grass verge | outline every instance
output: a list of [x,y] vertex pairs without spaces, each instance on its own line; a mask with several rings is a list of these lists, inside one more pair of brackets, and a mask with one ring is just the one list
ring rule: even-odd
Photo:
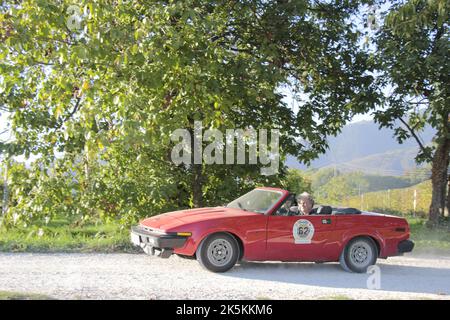
[[426,228],[426,219],[414,218],[409,218],[408,220],[411,230],[411,238],[415,243],[414,253],[428,253],[432,254],[437,253],[447,254],[450,255],[450,230],[449,226],[443,226],[438,228],[432,229]]
[[46,295],[33,293],[9,292],[11,291],[0,291],[0,300],[54,300],[56,299]]
[[81,225],[65,220],[55,220],[44,226],[35,226],[27,228],[17,228],[6,230],[0,230],[0,251],[5,252],[101,252],[105,253],[116,252],[125,252],[132,253],[139,252],[137,248],[133,247],[129,239],[129,229],[121,227],[119,223],[112,222],[107,224],[102,222],[88,223]]
[[[138,248],[134,247],[129,240],[129,228],[124,228],[117,222],[104,223],[99,221],[87,223],[80,225],[75,222],[62,219],[56,219],[44,226],[34,226],[26,228],[17,228],[6,230],[0,230],[0,252],[98,252],[109,253],[114,252],[137,253],[142,251]],[[450,229],[448,226],[431,230],[426,227],[426,220],[418,218],[408,218],[411,229],[411,238],[415,243],[414,253],[433,253],[446,254],[450,255]]]

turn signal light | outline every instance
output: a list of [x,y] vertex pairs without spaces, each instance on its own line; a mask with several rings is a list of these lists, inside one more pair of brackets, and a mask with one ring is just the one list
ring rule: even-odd
[[190,236],[193,234],[190,232],[177,232],[177,235],[180,236]]

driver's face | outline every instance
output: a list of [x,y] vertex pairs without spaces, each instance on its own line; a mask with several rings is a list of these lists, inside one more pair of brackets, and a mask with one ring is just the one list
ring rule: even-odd
[[306,200],[301,200],[299,206],[300,204],[300,208],[303,214],[309,214],[312,208],[312,202],[308,200],[304,199]]

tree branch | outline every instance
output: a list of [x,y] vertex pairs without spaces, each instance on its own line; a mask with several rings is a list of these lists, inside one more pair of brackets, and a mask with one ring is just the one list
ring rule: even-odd
[[78,110],[80,106],[81,98],[82,97],[79,97],[75,99],[77,99],[74,107],[67,117],[58,124],[57,125],[55,128],[55,130],[57,130],[61,128],[63,124],[71,118]]
[[437,25],[436,25],[434,29],[435,31],[436,29],[436,34],[434,38],[432,43],[432,47],[431,54],[434,54],[436,51],[438,47],[438,42],[441,38],[443,36],[445,29],[444,31],[444,26],[441,26],[439,29]]
[[403,118],[399,117],[398,119],[402,122],[414,138],[417,142],[418,143],[420,148],[423,153],[427,153],[427,151],[425,147],[420,139],[416,133],[413,128],[411,128],[408,124]]

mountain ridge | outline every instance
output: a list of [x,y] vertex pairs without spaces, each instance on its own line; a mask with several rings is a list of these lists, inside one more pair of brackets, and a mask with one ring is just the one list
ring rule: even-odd
[[[394,137],[394,130],[387,128],[379,128],[378,124],[371,121],[364,120],[346,125],[338,136],[333,136],[328,139],[329,148],[326,153],[321,155],[316,159],[312,161],[310,166],[303,165],[294,157],[288,155],[286,163],[288,167],[300,169],[336,167],[343,171],[359,171],[370,174],[395,175],[401,175],[418,167],[414,159],[417,154],[419,149],[415,140],[411,138],[406,140],[403,144],[399,144]],[[434,135],[434,130],[428,125],[420,134],[422,140],[424,144],[430,143]]]

